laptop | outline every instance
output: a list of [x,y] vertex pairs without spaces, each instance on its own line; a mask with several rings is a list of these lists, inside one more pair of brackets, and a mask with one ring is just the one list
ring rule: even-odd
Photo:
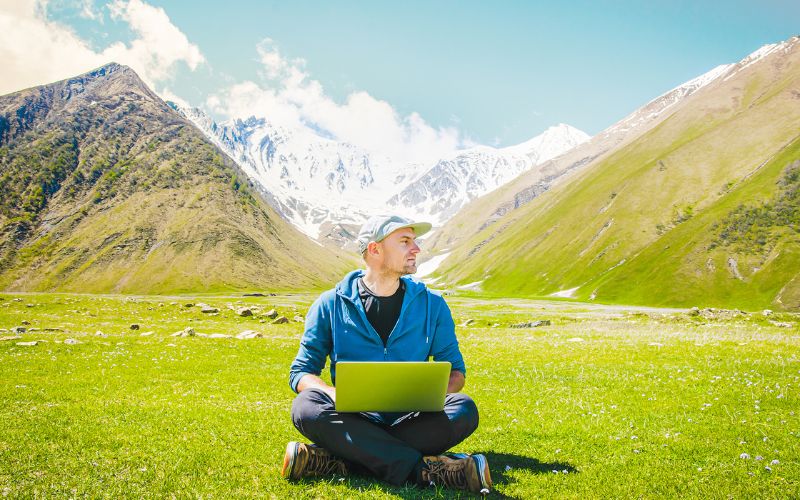
[[437,412],[444,410],[444,403],[451,367],[450,362],[364,362],[343,361],[336,363],[336,394],[335,409],[340,412]]

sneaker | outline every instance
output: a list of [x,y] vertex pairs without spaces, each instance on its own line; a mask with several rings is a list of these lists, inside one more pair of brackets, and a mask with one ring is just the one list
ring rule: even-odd
[[486,494],[490,492],[492,485],[488,463],[484,455],[473,455],[459,454],[451,456],[442,455],[423,457],[425,465],[421,472],[422,480],[430,485],[440,485],[452,488],[471,491],[475,493]]
[[335,474],[343,476],[347,474],[347,468],[345,462],[341,459],[332,455],[329,451],[314,445],[309,445],[297,442],[289,442],[286,449],[281,475],[285,478],[290,479],[299,479],[305,477],[310,477],[327,476]]

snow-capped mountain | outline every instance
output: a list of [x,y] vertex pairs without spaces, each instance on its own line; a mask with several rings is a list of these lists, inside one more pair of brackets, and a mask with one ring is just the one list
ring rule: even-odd
[[528,169],[564,152],[589,139],[588,135],[570,126],[561,124],[522,144],[502,149],[480,146],[455,152],[430,166],[402,163],[346,143],[325,138],[309,129],[290,129],[276,125],[264,117],[216,123],[200,109],[173,106],[192,122],[239,164],[242,168],[261,188],[274,207],[286,218],[312,238],[326,237],[332,226],[343,227],[359,225],[371,214],[393,211],[411,216],[424,218],[438,225],[450,218],[467,202],[491,191]]
[[523,172],[565,152],[590,139],[589,135],[567,124],[559,124],[548,129],[539,136],[518,145],[500,149],[482,146],[455,153],[451,157],[442,159],[420,177],[388,200],[389,205],[413,210],[416,214],[439,223],[446,221],[468,202],[493,190],[515,178]]

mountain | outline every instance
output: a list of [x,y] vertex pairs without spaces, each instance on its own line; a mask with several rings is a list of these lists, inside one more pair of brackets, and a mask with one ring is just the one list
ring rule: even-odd
[[346,244],[351,234],[371,214],[393,211],[428,220],[437,225],[444,223],[469,201],[494,189],[518,175],[588,139],[586,134],[567,125],[552,127],[539,136],[516,146],[500,149],[482,146],[456,152],[430,165],[404,164],[344,142],[334,140],[309,129],[291,129],[277,125],[266,118],[252,118],[217,124],[200,109],[173,106],[195,125],[211,140],[230,155],[262,190],[275,208],[286,218],[307,234],[322,241],[333,240],[340,246]]
[[799,309],[800,305],[800,252],[798,196],[800,163],[800,38],[794,37],[785,42],[765,47],[724,71],[673,106],[668,116],[644,133],[596,159],[521,208],[509,212],[453,250],[437,271],[448,284],[470,284],[489,293],[544,296],[551,295],[615,303],[661,305]]
[[590,136],[564,123],[547,129],[544,133],[518,145],[501,149],[481,146],[458,152],[448,158],[438,161],[435,165],[388,200],[390,206],[409,210],[439,224],[451,219],[468,202],[494,190],[512,180],[524,172],[537,172],[539,165],[589,140]]
[[94,71],[63,81],[0,96],[0,216],[0,289],[19,291],[52,291],[147,293],[199,292],[251,288],[287,289],[317,287],[334,281],[354,260],[325,249],[295,230],[269,207],[236,164],[151,91],[130,68],[111,63]]
[[[723,75],[735,65],[720,66],[657,97],[589,140],[577,143],[575,147],[563,150],[564,154],[552,155],[548,161],[540,162],[537,167],[524,172],[509,182],[464,206],[447,224],[430,236],[427,243],[429,255],[444,254],[500,219],[507,213],[518,209],[545,192],[556,183],[569,182],[573,174],[601,160],[615,150],[624,146],[659,124],[679,108],[678,104],[697,91]],[[502,225],[492,228],[496,233],[503,230]]]

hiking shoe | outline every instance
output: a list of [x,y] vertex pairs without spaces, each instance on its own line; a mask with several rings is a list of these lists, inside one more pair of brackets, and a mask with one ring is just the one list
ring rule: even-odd
[[432,485],[440,485],[456,489],[467,490],[475,493],[486,494],[490,492],[492,485],[488,463],[484,455],[473,455],[459,454],[451,456],[444,455],[423,457],[425,465],[421,472],[422,481]]
[[299,479],[305,477],[310,477],[327,476],[335,474],[343,476],[347,474],[347,468],[345,462],[341,459],[332,455],[329,451],[314,445],[309,445],[297,442],[289,442],[286,449],[281,475],[285,478],[290,479]]

